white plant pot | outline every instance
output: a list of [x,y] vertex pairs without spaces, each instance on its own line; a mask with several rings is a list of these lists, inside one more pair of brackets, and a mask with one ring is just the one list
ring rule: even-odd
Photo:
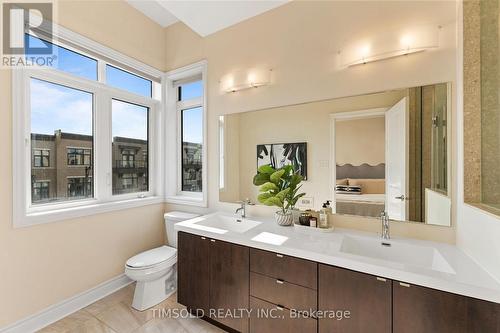
[[292,211],[288,211],[288,212],[284,214],[282,211],[278,211],[276,212],[275,213],[275,219],[278,225],[283,226],[289,226],[293,224],[293,216]]

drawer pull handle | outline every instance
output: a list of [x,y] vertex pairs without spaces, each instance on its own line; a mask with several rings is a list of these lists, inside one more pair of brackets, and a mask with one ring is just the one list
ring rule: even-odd
[[212,242],[216,242],[216,240],[212,239],[209,240]]
[[407,287],[408,289],[411,285],[407,283],[399,282],[400,286]]
[[278,254],[277,252],[276,256],[279,258],[283,258],[283,255],[282,254]]
[[201,239],[203,240],[207,240],[205,239],[207,238],[202,236]]
[[387,280],[384,278],[380,277],[376,277],[377,280],[382,282],[386,282]]
[[278,279],[276,281],[277,284],[284,284],[284,280]]
[[276,308],[281,311],[285,310],[284,309],[284,307],[280,305],[277,305]]

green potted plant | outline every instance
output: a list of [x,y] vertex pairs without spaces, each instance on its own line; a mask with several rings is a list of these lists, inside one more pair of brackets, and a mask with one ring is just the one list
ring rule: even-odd
[[256,199],[261,203],[268,206],[276,206],[280,208],[275,214],[275,218],[277,223],[284,226],[293,224],[293,218],[292,211],[299,198],[305,195],[305,193],[298,193],[300,188],[303,177],[294,170],[293,166],[289,165],[276,169],[269,165],[260,166],[257,173],[253,179],[253,184],[259,187],[260,193]]

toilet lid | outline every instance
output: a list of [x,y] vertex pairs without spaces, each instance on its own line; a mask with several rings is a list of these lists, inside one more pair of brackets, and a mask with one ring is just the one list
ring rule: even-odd
[[176,257],[177,249],[167,246],[160,246],[162,247],[155,248],[141,253],[129,259],[126,263],[127,266],[137,268],[146,267],[156,265],[163,262]]

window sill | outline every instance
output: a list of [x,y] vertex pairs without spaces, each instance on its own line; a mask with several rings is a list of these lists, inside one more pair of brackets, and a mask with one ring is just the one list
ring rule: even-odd
[[466,205],[484,214],[486,214],[494,218],[499,219],[500,215],[500,208],[497,208],[483,203],[465,202],[465,206]]
[[14,228],[25,227],[34,225],[71,219],[99,214],[109,212],[138,207],[155,204],[162,203],[164,202],[163,198],[158,196],[152,196],[154,197],[137,198],[111,202],[98,203],[94,203],[86,205],[50,210],[38,212],[31,212],[23,214],[20,216],[14,216],[13,223]]
[[195,196],[179,195],[175,195],[173,196],[168,196],[165,198],[165,202],[171,204],[175,204],[193,206],[203,207],[207,207],[207,203],[203,196]]

